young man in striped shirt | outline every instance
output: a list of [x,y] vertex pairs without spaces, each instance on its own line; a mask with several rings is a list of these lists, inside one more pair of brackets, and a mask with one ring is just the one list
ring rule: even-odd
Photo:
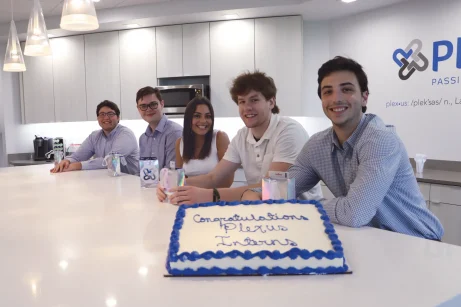
[[[426,207],[425,201],[420,191],[404,145],[396,133],[394,127],[385,125],[379,117],[373,114],[365,114],[369,94],[367,77],[360,64],[350,59],[337,57],[323,64],[318,73],[318,94],[321,99],[324,113],[331,121],[333,127],[312,136],[301,151],[294,164],[289,170],[289,176],[296,179],[296,193],[298,197],[322,180],[332,192],[335,198],[321,201],[332,222],[352,227],[369,226],[439,241],[443,234],[443,228],[439,221]],[[244,195],[244,199],[260,198],[256,191],[249,191]]]

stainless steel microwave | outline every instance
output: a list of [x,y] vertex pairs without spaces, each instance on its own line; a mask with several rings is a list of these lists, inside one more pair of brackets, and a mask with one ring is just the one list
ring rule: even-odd
[[161,93],[162,97],[164,101],[164,107],[163,112],[167,115],[180,115],[184,114],[187,105],[189,101],[198,96],[204,96],[209,97],[209,89],[208,85],[200,84],[195,84],[191,85],[184,85],[162,86],[157,86]]

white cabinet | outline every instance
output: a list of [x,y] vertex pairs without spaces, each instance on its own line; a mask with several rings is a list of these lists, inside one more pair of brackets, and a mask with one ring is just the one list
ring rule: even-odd
[[122,31],[119,32],[120,54],[120,69],[121,91],[121,115],[122,119],[141,119],[136,107],[136,94],[139,89],[146,86],[157,87],[156,62],[155,28],[145,28],[143,29],[138,29]]
[[452,204],[457,205],[461,205],[461,187],[435,184],[431,184],[430,197],[431,202]]
[[25,124],[38,123],[46,123],[55,121],[55,105],[53,89],[53,65],[52,56],[38,57],[24,56],[26,71],[22,73],[22,79],[21,88],[23,96],[23,121]]
[[461,245],[461,187],[435,184],[431,184],[430,191],[430,210],[438,217],[444,228],[445,233],[441,241],[452,244]]
[[54,57],[26,57],[27,71],[21,76],[24,123],[38,123],[60,121],[72,121],[95,120],[95,110],[97,105],[104,100],[109,100],[119,105],[123,119],[140,119],[135,104],[135,94],[142,86],[157,86],[157,78],[210,75],[210,96],[217,117],[230,117],[239,116],[237,107],[230,97],[229,90],[233,79],[242,73],[248,71],[253,72],[256,67],[274,78],[278,89],[277,104],[281,107],[283,115],[301,115],[302,57],[302,18],[297,16],[225,21],[168,26],[161,27],[89,34],[51,39]]
[[233,102],[229,93],[229,89],[232,84],[232,80],[240,74],[246,71],[253,72],[255,67],[254,56],[254,41],[255,43],[254,22],[253,18],[245,20],[239,20],[216,22],[210,23],[211,74],[210,79],[211,101],[213,105],[216,116],[227,117],[239,116],[237,105]]
[[426,203],[426,207],[429,208],[430,199],[430,195],[431,185],[432,184],[426,183],[419,182],[418,184],[422,194]]
[[182,25],[176,25],[172,26],[156,27],[157,61],[157,78],[174,77],[178,77],[183,75],[183,42]]
[[186,24],[182,26],[183,34],[183,76],[193,76],[210,75],[210,27],[209,23],[199,23],[195,24]]
[[[57,122],[84,121],[87,120],[87,111],[85,81],[85,66],[84,39],[83,35],[51,39],[50,43],[52,48],[54,93],[55,104],[54,109]],[[94,120],[94,116],[90,119]]]
[[277,104],[281,110],[281,114],[288,116],[299,116],[302,112],[303,60],[303,22],[301,16],[265,18],[255,19],[255,68],[267,74],[274,79],[277,89]]
[[96,120],[96,106],[101,102],[105,100],[109,100],[120,106],[120,79],[119,32],[105,32],[107,33],[88,34],[84,36],[85,40],[85,60],[86,80],[87,112],[88,120]]
[[455,205],[439,202],[430,202],[430,209],[434,214],[438,218],[442,224],[445,232],[442,241],[447,243],[459,245],[461,246],[461,206]]

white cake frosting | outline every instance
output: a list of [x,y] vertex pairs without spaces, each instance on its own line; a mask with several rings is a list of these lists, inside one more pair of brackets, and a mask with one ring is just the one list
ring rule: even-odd
[[234,258],[228,257],[205,259],[188,259],[191,257],[181,257],[184,253],[198,255],[208,252],[217,253],[227,253],[237,251],[253,254],[262,251],[286,253],[293,249],[305,250],[311,253],[315,251],[334,252],[332,241],[325,231],[326,227],[316,206],[296,203],[278,204],[240,205],[234,206],[208,206],[186,209],[178,239],[179,247],[176,254],[180,258],[175,261],[169,258],[169,265],[172,270],[182,270],[191,269],[195,271],[200,268],[205,269],[219,268],[225,270],[230,268],[240,270],[246,267],[256,270],[262,267],[272,268],[277,267],[284,269],[293,268],[300,270],[307,268],[315,269],[333,267],[340,268],[344,267],[344,256],[332,259],[311,257],[306,260],[299,256],[294,259],[287,257],[280,259],[253,257],[246,259],[240,256]]

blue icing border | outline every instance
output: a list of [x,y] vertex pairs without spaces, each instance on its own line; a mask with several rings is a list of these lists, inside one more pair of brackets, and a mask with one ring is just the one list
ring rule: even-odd
[[[326,212],[323,208],[320,202],[313,200],[268,200],[264,201],[255,201],[213,202],[190,205],[181,205],[177,212],[171,235],[166,266],[168,272],[173,275],[219,275],[223,274],[227,275],[256,274],[326,274],[343,273],[347,271],[348,267],[345,262],[342,244],[338,237],[332,224]],[[293,248],[284,253],[277,251],[272,251],[265,250],[254,253],[247,251],[243,252],[235,250],[225,253],[221,251],[214,252],[208,251],[201,254],[195,251],[191,252],[185,252],[178,255],[179,247],[179,237],[185,215],[187,210],[193,208],[219,206],[235,206],[240,205],[283,204],[286,203],[297,203],[307,205],[314,205],[318,210],[324,223],[325,231],[329,238],[334,249],[327,252],[316,250],[311,252],[297,248]],[[183,260],[195,261],[201,259],[221,259],[226,257],[234,258],[239,257],[248,260],[257,257],[264,258],[268,257],[276,260],[288,257],[292,259],[299,257],[303,259],[308,259],[314,257],[318,259],[326,258],[330,260],[340,258],[344,259],[342,267],[333,267],[313,269],[307,267],[303,269],[297,269],[293,267],[285,269],[278,267],[271,268],[263,267],[256,269],[246,267],[240,270],[235,268],[224,269],[215,267],[209,269],[205,268],[199,268],[196,272],[192,269],[179,270],[170,268],[170,262],[175,262]]]

